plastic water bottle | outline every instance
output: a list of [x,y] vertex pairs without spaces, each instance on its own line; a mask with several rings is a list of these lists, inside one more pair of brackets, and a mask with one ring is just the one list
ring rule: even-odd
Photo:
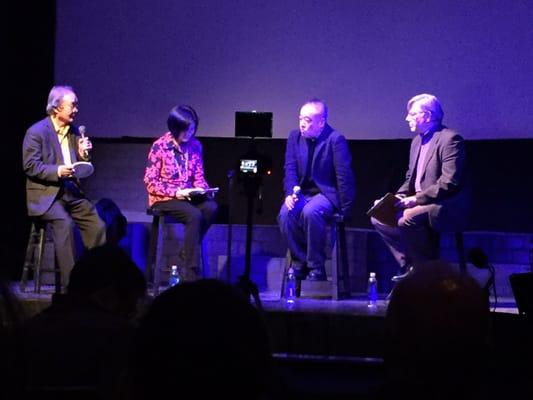
[[286,289],[286,303],[289,305],[293,305],[295,302],[297,296],[296,295],[296,284],[297,286],[296,277],[294,271],[291,267],[287,272]]
[[168,282],[168,288],[172,287],[178,284],[179,284],[180,280],[181,280],[179,274],[177,265],[172,265]]
[[368,282],[368,287],[367,291],[368,297],[368,307],[372,309],[377,309],[378,289],[377,284],[377,280],[375,272],[370,272]]

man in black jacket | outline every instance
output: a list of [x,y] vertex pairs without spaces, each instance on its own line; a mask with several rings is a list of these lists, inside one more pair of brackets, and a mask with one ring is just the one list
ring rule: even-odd
[[301,107],[299,119],[300,129],[292,131],[289,135],[286,148],[284,188],[286,196],[278,217],[281,232],[287,241],[292,260],[292,267],[298,279],[327,280],[324,265],[326,257],[324,237],[328,221],[335,212],[345,215],[349,214],[355,195],[355,186],[351,163],[351,156],[345,137],[327,124],[328,110],[326,104],[318,99],[312,99]]
[[78,161],[89,161],[88,151],[93,147],[88,137],[81,137],[79,130],[73,123],[78,110],[78,98],[70,86],[54,86],[49,95],[46,109],[48,116],[30,127],[27,131],[23,143],[23,166],[26,177],[27,208],[29,217],[37,217],[51,224],[57,264],[61,270],[63,288],[67,285],[70,272],[75,262],[72,222],[77,224],[85,247],[92,248],[105,243],[105,225],[98,215],[94,206],[84,195],[72,164]]

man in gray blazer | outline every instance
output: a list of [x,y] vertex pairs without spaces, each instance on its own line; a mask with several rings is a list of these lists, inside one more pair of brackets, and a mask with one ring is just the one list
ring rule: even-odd
[[23,168],[26,175],[26,190],[28,215],[51,224],[57,264],[61,271],[63,289],[67,285],[70,272],[75,262],[73,222],[77,224],[85,247],[92,248],[105,243],[105,225],[98,215],[94,206],[84,195],[72,164],[77,161],[88,161],[92,145],[88,137],[81,137],[78,128],[72,124],[78,111],[78,98],[70,86],[54,86],[50,92],[46,109],[48,116],[30,127],[26,132],[23,143]]
[[327,124],[328,109],[324,102],[318,99],[312,99],[301,107],[299,119],[300,129],[292,131],[289,135],[286,149],[284,187],[286,196],[278,217],[281,232],[287,241],[292,260],[292,267],[298,279],[326,280],[325,265],[325,234],[328,221],[336,211],[343,215],[349,215],[355,196],[355,186],[351,163],[351,155],[345,137]]
[[458,133],[442,125],[443,113],[439,100],[431,94],[419,94],[408,101],[406,120],[412,133],[416,134],[411,143],[409,166],[405,181],[396,192],[398,212],[397,226],[392,227],[381,223],[374,218],[370,220],[387,245],[400,266],[398,275],[393,277],[393,281],[401,280],[411,271],[412,267],[422,262],[439,258],[440,238],[439,231],[459,231],[465,227],[468,201],[464,187],[465,153],[464,140]]

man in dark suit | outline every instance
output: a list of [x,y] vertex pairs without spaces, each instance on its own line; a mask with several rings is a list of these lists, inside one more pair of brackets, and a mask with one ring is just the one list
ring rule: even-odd
[[299,119],[300,129],[292,131],[289,135],[286,146],[284,189],[286,197],[278,217],[281,232],[287,241],[292,260],[292,266],[297,279],[326,280],[325,264],[325,234],[328,221],[336,211],[343,215],[349,215],[355,196],[355,186],[351,163],[351,156],[345,137],[327,124],[328,110],[326,104],[318,99],[312,99],[301,107]]
[[393,281],[401,280],[409,273],[412,267],[425,261],[439,259],[439,232],[461,230],[465,223],[468,201],[464,187],[465,149],[463,138],[456,132],[442,125],[443,113],[439,100],[435,96],[428,94],[419,94],[408,101],[406,120],[412,133],[416,134],[411,143],[409,166],[405,181],[395,194],[399,199],[396,205],[399,209],[397,225],[393,227],[383,224],[372,217],[372,222],[377,231],[382,237],[400,266],[398,275],[393,277]]
[[56,86],[51,89],[46,109],[48,116],[30,127],[27,131],[23,143],[23,166],[26,176],[26,187],[28,216],[37,217],[51,224],[57,264],[61,271],[63,288],[67,285],[70,272],[75,262],[74,241],[72,227],[73,221],[77,224],[85,247],[92,248],[105,243],[105,225],[98,215],[94,206],[84,195],[72,164],[77,161],[89,161],[88,151],[93,147],[88,137],[81,137],[78,128],[72,124],[78,111],[78,98],[70,86]]

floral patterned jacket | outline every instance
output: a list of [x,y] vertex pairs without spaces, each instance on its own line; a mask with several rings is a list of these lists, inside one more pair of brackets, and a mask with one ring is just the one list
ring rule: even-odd
[[210,188],[204,177],[204,173],[202,151],[202,145],[194,136],[186,143],[182,143],[179,147],[175,145],[170,132],[167,132],[153,143],[150,150],[145,171],[144,180],[148,193],[148,202],[150,207],[157,202],[170,200],[175,198],[176,191],[186,188],[191,188],[196,187],[205,189]]

